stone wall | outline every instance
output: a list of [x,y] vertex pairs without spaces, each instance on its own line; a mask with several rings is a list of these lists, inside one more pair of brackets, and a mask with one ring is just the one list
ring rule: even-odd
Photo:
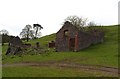
[[[56,33],[56,39],[55,43],[56,51],[60,51],[58,52],[63,51],[79,51],[90,46],[92,44],[96,44],[102,42],[103,42],[104,37],[104,33],[102,31],[98,30],[94,30],[90,32],[83,32],[79,30],[69,22],[65,22],[65,23],[61,29]],[[76,36],[77,34],[77,38]]]
[[79,32],[78,35],[78,51],[85,48],[89,47],[92,43],[92,36],[90,34],[82,32]]
[[15,37],[11,40],[10,40],[7,52],[6,51],[6,55],[10,54],[14,54],[14,55],[20,51],[21,51],[22,42],[18,36],[16,37]]
[[[61,29],[56,33],[56,42],[55,40],[56,51],[69,51],[69,39],[72,38],[76,38],[74,37],[77,32],[78,32],[78,29],[74,27],[73,26],[70,22],[65,22],[65,23]],[[66,30],[68,33],[68,35],[65,35]]]

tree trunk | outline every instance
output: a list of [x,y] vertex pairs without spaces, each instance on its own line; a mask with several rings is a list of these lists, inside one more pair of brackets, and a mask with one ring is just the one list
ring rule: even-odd
[[38,27],[35,34],[35,38],[37,38]]
[[27,43],[29,40],[29,34],[27,34]]

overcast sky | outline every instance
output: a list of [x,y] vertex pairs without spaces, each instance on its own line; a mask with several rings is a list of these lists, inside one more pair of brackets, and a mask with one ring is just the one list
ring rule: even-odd
[[61,28],[65,18],[68,16],[72,15],[76,15],[80,17],[87,18],[88,18],[88,21],[93,21],[98,24],[105,25],[111,25],[118,24],[118,1],[120,0],[0,0],[0,30],[3,29],[4,29],[8,30],[10,35],[14,35],[17,36],[27,24],[33,25],[34,23],[38,23],[43,26],[43,28],[45,29],[41,30],[43,36],[46,35],[50,34],[55,33]]

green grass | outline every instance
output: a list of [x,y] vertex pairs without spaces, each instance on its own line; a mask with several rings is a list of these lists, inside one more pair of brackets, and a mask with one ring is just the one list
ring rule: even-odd
[[[53,50],[47,53],[48,54],[36,55],[25,55],[21,57],[17,56],[6,56],[4,55],[6,51],[7,47],[7,45],[4,45],[2,49],[3,51],[3,61],[4,65],[6,63],[26,62],[26,61],[33,62],[41,62],[56,61],[56,62],[61,61],[75,63],[79,64],[94,65],[98,65],[114,67],[118,68],[118,26],[104,26],[106,27],[101,27],[107,29],[105,36],[104,42],[101,44],[93,45],[85,49],[78,52],[54,52]],[[67,69],[67,68],[63,70],[63,69],[61,70],[57,68],[52,68],[44,67],[40,68],[28,67],[16,67],[16,68],[12,70],[12,67],[6,67],[8,68],[3,68],[3,76],[25,76],[24,73],[29,72],[27,76],[38,76],[39,73],[39,76],[45,76],[43,75],[50,76],[86,76],[84,75],[88,76],[92,75],[95,76],[95,74],[88,73],[86,72],[80,71],[80,74],[76,74],[78,73],[73,69]],[[47,45],[49,41],[54,40],[55,40],[55,34],[51,34],[53,35],[50,35],[43,37],[39,39],[31,40],[28,42],[30,43],[34,46],[36,42],[40,42],[40,45],[45,48],[48,48]],[[42,71],[42,69],[47,71],[42,72],[44,73],[43,74],[39,71]],[[22,70],[24,70],[23,74],[16,74],[22,72]],[[73,73],[73,75],[70,75],[70,73]],[[13,72],[14,73],[11,73],[9,72]],[[59,72],[62,71],[61,73]],[[36,73],[38,74],[33,74]],[[32,74],[34,75],[29,75]],[[38,68],[38,72],[37,70]],[[13,74],[15,75],[12,75]]]
[[[107,77],[105,76],[110,77],[114,76],[113,75],[109,75],[105,73],[101,72],[92,72],[88,70],[86,70],[86,71],[82,69],[80,70],[76,69],[78,68],[74,68],[70,69],[72,68],[67,68],[55,67],[8,67],[6,68],[5,66],[3,73],[3,77],[14,77],[12,76],[17,77],[97,77],[105,75],[103,76]],[[27,68],[27,70],[25,69]]]
[[50,34],[52,35],[49,35],[42,37],[39,39],[30,40],[29,42],[26,42],[32,44],[33,46],[37,43],[35,42],[39,42],[41,47],[45,47],[46,48],[47,47],[49,42],[53,40],[55,40],[55,34]]
[[[42,61],[61,60],[67,59],[71,61],[72,62],[83,64],[85,64],[104,65],[117,67],[118,65],[118,46],[117,39],[118,35],[117,30],[117,26],[115,27],[103,27],[105,28],[109,29],[108,30],[105,37],[105,41],[101,44],[94,45],[79,52],[66,52],[68,53],[64,52],[49,52],[49,54],[37,55],[33,55],[31,56],[27,55],[20,57],[16,56],[13,58],[12,58],[9,56],[4,56],[3,54],[3,63],[9,63],[7,62],[11,63],[16,62],[31,61],[35,61],[40,62]],[[42,46],[47,46],[45,45],[49,43],[48,42],[55,39],[55,34],[51,34],[53,35],[46,36],[39,39],[33,40],[32,40],[29,42],[33,45],[37,42],[39,41]],[[3,53],[6,50],[7,46],[6,44],[3,48]],[[94,62],[91,62],[92,61]]]

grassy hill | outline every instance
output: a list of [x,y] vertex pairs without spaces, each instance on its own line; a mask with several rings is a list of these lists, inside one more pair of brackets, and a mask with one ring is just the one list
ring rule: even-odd
[[[98,66],[96,65],[102,66],[106,66],[111,67],[118,68],[118,26],[106,26],[102,28],[108,29],[107,30],[105,36],[104,42],[101,44],[93,45],[88,48],[85,49],[78,52],[56,52],[52,49],[48,49],[51,50],[45,54],[37,55],[25,55],[21,57],[17,56],[6,56],[4,55],[6,51],[7,47],[7,44],[3,46],[2,50],[3,52],[3,64],[18,63],[28,62],[28,63],[32,62],[41,63],[61,63],[72,63],[76,64],[83,65]],[[101,72],[97,72],[95,73],[88,71],[81,70],[77,69],[78,70],[71,68],[67,68],[51,67],[47,66],[37,67],[29,67],[23,66],[21,67],[17,66],[16,68],[15,66],[13,70],[13,67],[3,67],[3,76],[7,77],[12,76],[30,76],[34,77],[49,76],[84,76],[114,76],[112,75],[107,75]],[[41,39],[30,40],[29,43],[30,43],[34,46],[36,42],[40,42],[40,46],[45,47],[43,48],[48,48],[48,46],[47,45],[49,41],[54,40],[55,40],[55,34],[51,34],[51,35],[46,36],[39,38]],[[23,74],[27,73],[26,74],[26,75]],[[24,73],[23,71],[24,69]],[[19,74],[20,73],[22,74]]]
[[43,47],[47,48],[48,47],[48,43],[53,40],[55,40],[55,34],[50,34],[52,35],[49,35],[42,37],[39,39],[30,40],[29,42],[26,42],[31,44],[34,45],[37,43],[35,42],[40,42],[40,46]]

